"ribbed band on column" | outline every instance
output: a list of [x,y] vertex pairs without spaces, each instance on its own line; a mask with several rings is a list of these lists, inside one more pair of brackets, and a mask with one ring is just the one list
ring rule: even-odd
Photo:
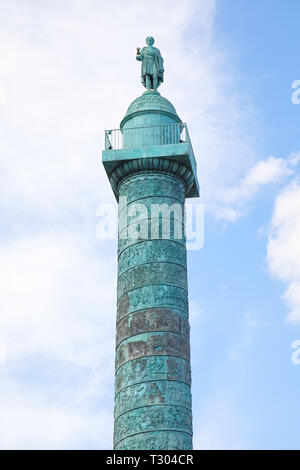
[[[118,300],[116,346],[115,418],[114,441],[115,449],[172,449],[176,450],[192,448],[191,390],[187,282],[185,238],[176,239],[171,229],[168,238],[151,239],[147,237],[123,238],[125,232],[130,233],[136,222],[133,210],[120,234],[118,250]],[[151,158],[143,160],[134,160],[117,168],[111,176],[111,182],[118,187],[119,196],[126,196],[127,204],[122,210],[129,211],[134,203],[143,204],[149,212],[152,204],[179,205],[183,212],[185,191],[190,179],[189,170],[179,163],[169,160]],[[174,219],[171,226],[179,222]],[[183,217],[180,223],[185,224]]]

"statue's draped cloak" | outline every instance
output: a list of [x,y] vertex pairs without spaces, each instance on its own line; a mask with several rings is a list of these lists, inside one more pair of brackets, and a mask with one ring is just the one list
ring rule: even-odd
[[163,59],[158,48],[147,46],[142,49],[140,53],[137,57],[138,60],[142,61],[141,74],[141,81],[145,87],[146,85],[146,75],[152,76],[154,79],[157,75],[159,85],[163,80],[163,76],[164,70]]

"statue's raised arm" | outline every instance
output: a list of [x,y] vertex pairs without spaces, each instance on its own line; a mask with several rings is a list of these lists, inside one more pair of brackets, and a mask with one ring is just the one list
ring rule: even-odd
[[152,90],[157,91],[158,86],[163,82],[164,67],[163,60],[160,52],[158,48],[153,47],[154,42],[154,38],[150,36],[146,38],[147,46],[141,49],[137,47],[136,59],[142,62],[141,71],[141,82],[148,90]]

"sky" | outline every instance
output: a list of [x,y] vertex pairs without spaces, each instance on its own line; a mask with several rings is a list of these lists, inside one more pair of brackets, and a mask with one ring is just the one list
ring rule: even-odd
[[100,205],[116,204],[101,161],[105,129],[117,128],[130,103],[143,92],[134,51],[152,34],[165,60],[165,81],[158,91],[174,104],[182,121],[187,122],[197,162],[205,219],[203,248],[188,252],[194,439],[194,449],[299,449],[300,335],[300,149],[299,134],[300,112],[299,23],[300,5],[298,1],[262,0],[153,0],[150,4],[142,0],[50,0],[0,0],[0,449],[108,449],[112,448],[116,282],[116,240],[96,237]]

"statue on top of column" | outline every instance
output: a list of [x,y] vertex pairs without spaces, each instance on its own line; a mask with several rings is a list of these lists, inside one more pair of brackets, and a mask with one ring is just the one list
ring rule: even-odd
[[163,82],[164,67],[163,63],[163,59],[160,52],[157,48],[153,47],[154,41],[153,37],[149,36],[146,39],[147,46],[140,49],[138,46],[137,50],[136,59],[142,62],[141,73],[141,81],[144,86],[150,91],[151,90],[157,91],[158,86]]

